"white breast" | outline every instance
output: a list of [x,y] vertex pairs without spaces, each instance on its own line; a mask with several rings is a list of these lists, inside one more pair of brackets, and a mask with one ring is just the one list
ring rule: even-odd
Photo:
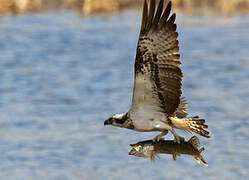
[[144,131],[142,132],[151,131],[157,131],[161,129],[158,122],[166,122],[165,119],[165,115],[162,113],[155,111],[151,109],[137,109],[134,111],[135,110],[130,110],[130,117],[132,120],[134,126],[134,130],[139,131]]
[[138,75],[137,74],[135,81],[133,95],[132,103],[132,107],[133,109],[140,108],[152,108],[156,110],[159,110],[160,108],[159,102],[157,94],[153,89],[153,87],[152,82],[151,82],[149,77]]
[[[133,97],[132,105],[130,110],[129,111],[129,115],[132,120],[134,126],[134,130],[139,131],[159,131],[166,127],[164,125],[166,121],[166,119],[165,114],[161,112],[161,108],[159,102],[160,104],[158,97],[157,92],[155,92],[151,81],[150,78],[144,75],[139,75],[139,73],[136,77],[134,86]],[[161,127],[164,126],[163,128]]]

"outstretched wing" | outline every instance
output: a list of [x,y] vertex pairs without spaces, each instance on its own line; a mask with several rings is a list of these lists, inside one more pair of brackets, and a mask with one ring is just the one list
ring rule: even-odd
[[182,79],[183,75],[181,70],[179,67],[181,64],[179,50],[179,43],[177,39],[178,35],[176,31],[175,17],[176,17],[175,13],[169,17],[171,9],[171,3],[170,1],[163,12],[163,4],[164,0],[160,0],[156,10],[155,0],[151,0],[149,10],[148,9],[147,1],[145,0],[144,4],[141,29],[137,49],[135,64],[135,76],[132,105],[132,108],[136,109],[141,108],[148,108],[163,112],[169,115],[175,115],[175,114],[180,103]]
[[188,105],[185,99],[185,97],[182,97],[180,101],[180,103],[176,111],[176,117],[181,118],[183,118],[187,116],[188,115],[187,110]]

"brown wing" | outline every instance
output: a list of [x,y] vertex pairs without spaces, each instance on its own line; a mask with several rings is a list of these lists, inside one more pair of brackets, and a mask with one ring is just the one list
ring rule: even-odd
[[174,14],[169,17],[171,9],[171,3],[170,1],[163,12],[163,4],[164,0],[160,0],[156,11],[155,8],[155,0],[151,0],[149,10],[148,9],[147,1],[145,0],[144,4],[142,20],[141,30],[137,48],[137,52],[135,64],[135,77],[133,97],[132,107],[138,108],[146,106],[153,107],[158,106],[157,109],[170,115],[175,114],[180,102],[180,98],[182,93],[181,89],[183,73],[179,67],[181,65],[178,42],[177,38],[178,36],[176,29],[175,19],[176,15]]
[[179,118],[183,118],[187,116],[188,115],[187,110],[188,105],[185,99],[185,97],[182,97],[179,105],[176,111],[176,116]]

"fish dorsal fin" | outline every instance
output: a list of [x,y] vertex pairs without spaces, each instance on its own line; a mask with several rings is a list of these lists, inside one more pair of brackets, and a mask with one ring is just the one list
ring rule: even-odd
[[177,155],[176,154],[172,154],[173,156],[173,160],[176,161],[177,159]]
[[195,136],[194,136],[192,137],[191,138],[188,142],[193,145],[193,148],[194,146],[197,150],[200,145],[200,142],[198,138]]

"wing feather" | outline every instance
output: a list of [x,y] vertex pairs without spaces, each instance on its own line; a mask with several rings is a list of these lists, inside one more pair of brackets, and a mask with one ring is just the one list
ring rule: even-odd
[[162,28],[160,27],[166,23],[170,13],[172,4],[171,1],[170,1],[167,6],[159,22],[159,28]]
[[176,116],[179,118],[183,118],[187,116],[188,115],[187,110],[188,105],[185,99],[185,97],[181,98],[181,101],[178,107],[176,112]]
[[171,3],[170,1],[163,12],[163,6],[164,0],[160,0],[156,9],[156,5],[155,0],[151,0],[149,6],[149,11],[147,1],[145,0],[143,11],[140,35],[137,48],[137,52],[135,64],[135,75],[132,108],[150,107],[159,110],[168,114],[169,116],[178,113],[179,117],[185,115],[183,112],[185,105],[180,99],[182,92],[181,90],[183,73],[179,67],[181,64],[180,60],[178,36],[176,29],[175,19],[176,17],[175,13],[169,17],[171,9]]
[[163,9],[164,0],[160,0],[157,10],[156,14],[153,21],[153,26],[152,24],[153,28],[156,28],[160,19]]
[[155,0],[151,0],[149,11],[149,13],[147,21],[146,30],[150,30],[150,28],[151,28],[154,15],[155,9]]
[[142,20],[141,28],[141,32],[145,31],[146,25],[148,14],[148,9],[147,0],[145,0],[144,3],[143,11]]

